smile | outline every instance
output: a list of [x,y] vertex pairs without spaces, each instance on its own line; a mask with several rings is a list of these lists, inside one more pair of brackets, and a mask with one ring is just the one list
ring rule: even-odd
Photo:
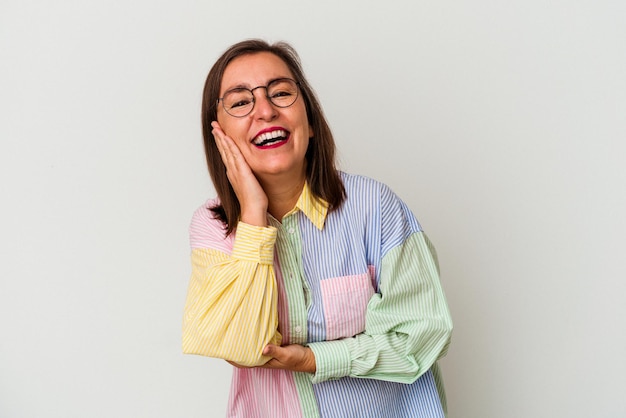
[[281,142],[285,142],[289,137],[289,132],[281,129],[263,132],[256,136],[252,141],[253,144],[258,147],[269,147],[278,146]]

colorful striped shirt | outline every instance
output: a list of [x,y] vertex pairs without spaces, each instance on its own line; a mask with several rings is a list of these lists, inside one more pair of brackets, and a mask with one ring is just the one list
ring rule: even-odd
[[183,352],[223,358],[245,365],[260,365],[269,360],[260,353],[267,343],[300,344],[310,347],[315,355],[316,370],[314,374],[262,368],[234,368],[228,410],[229,417],[287,418],[308,417],[443,417],[445,413],[445,396],[436,361],[446,353],[450,340],[452,323],[439,278],[439,270],[435,250],[408,207],[384,184],[364,177],[341,173],[347,197],[342,207],[329,213],[327,204],[313,196],[306,185],[294,209],[279,221],[268,215],[268,227],[258,227],[239,223],[235,232],[226,238],[223,224],[208,210],[219,202],[211,199],[194,213],[190,229],[192,270],[183,323]]

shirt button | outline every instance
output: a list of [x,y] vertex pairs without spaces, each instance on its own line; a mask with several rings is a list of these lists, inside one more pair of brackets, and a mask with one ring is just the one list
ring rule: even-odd
[[292,234],[296,231],[295,230],[293,227],[289,227],[288,229],[288,233]]
[[300,333],[302,332],[302,327],[298,325],[299,326],[297,326],[294,328],[295,332],[299,334]]

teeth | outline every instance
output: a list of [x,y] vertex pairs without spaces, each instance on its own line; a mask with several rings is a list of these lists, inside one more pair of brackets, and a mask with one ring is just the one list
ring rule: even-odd
[[266,132],[256,137],[253,141],[255,145],[259,145],[267,141],[281,137],[287,137],[287,132],[283,130],[274,130],[276,131]]

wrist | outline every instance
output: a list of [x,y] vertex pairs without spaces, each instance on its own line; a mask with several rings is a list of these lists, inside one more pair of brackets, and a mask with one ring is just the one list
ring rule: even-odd
[[316,361],[314,352],[310,348],[306,347],[307,354],[306,355],[307,360],[306,369],[305,371],[309,373],[315,374],[316,372]]
[[245,211],[242,209],[240,221],[246,223],[250,225],[264,227],[268,225],[267,218],[267,210],[247,210]]

